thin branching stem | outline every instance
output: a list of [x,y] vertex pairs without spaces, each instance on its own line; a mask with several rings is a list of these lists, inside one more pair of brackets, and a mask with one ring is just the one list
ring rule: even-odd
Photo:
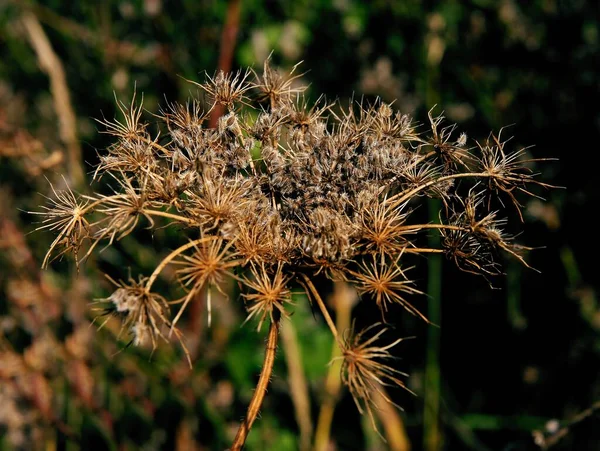
[[[315,432],[314,451],[324,451],[328,448],[330,441],[331,429],[336,405],[339,398],[342,386],[342,380],[340,376],[342,368],[342,359],[339,358],[342,354],[342,349],[338,341],[334,341],[332,347],[330,364],[325,383],[325,393],[322,400],[317,421],[317,427]],[[353,305],[356,299],[353,295],[350,294],[351,290],[347,283],[343,282],[336,282],[332,299],[336,314],[336,325],[339,330],[349,330],[351,326],[351,316]]]
[[311,296],[317,303],[324,317],[326,322],[330,329],[333,335],[335,340],[337,341],[339,335],[336,327],[323,301],[316,288],[310,279],[306,274],[301,274],[305,284],[309,288]]
[[299,445],[300,451],[309,451],[311,443],[313,428],[308,384],[306,379],[301,351],[293,322],[290,320],[282,324],[281,329],[281,337],[288,370],[288,382],[290,389],[290,393],[294,407],[297,424],[300,434]]
[[63,63],[53,48],[51,43],[37,17],[32,12],[26,11],[22,17],[22,22],[27,33],[32,46],[35,50],[40,67],[48,76],[50,80],[50,90],[53,98],[55,111],[58,117],[59,135],[67,149],[67,155],[68,169],[74,186],[81,186],[85,179],[81,156],[81,149],[77,129],[77,119],[73,106]]
[[398,226],[396,230],[419,231],[426,229],[439,229],[448,230],[461,231],[465,232],[470,230],[467,228],[453,225],[443,224],[436,224],[433,223],[429,224],[419,224],[411,225],[413,224],[408,225]]
[[442,249],[428,248],[420,248],[414,247],[416,248],[407,248],[403,251],[406,253],[421,253],[419,254],[425,253],[436,254],[440,254],[445,252],[446,251]]
[[169,253],[161,262],[155,269],[151,275],[148,279],[146,285],[146,290],[150,290],[153,284],[158,276],[166,266],[172,260],[186,250],[195,246],[199,244],[210,240],[214,240],[216,238],[212,237],[205,237],[190,241]]
[[486,172],[476,173],[471,172],[469,173],[465,173],[451,174],[443,176],[422,184],[412,189],[403,191],[392,196],[385,201],[388,202],[394,202],[390,205],[394,208],[402,204],[412,198],[413,196],[426,189],[437,184],[447,181],[462,178],[482,178],[491,177],[494,176]]
[[109,202],[120,199],[125,199],[129,196],[126,194],[114,194],[114,195],[97,198],[92,197],[88,196],[84,196],[82,197],[88,200],[91,200],[92,202],[88,204],[83,208],[82,208],[80,213],[82,216],[94,210],[97,206],[101,205],[106,202]]
[[154,140],[152,140],[143,136],[137,136],[137,139],[159,150],[164,153],[165,156],[170,156],[171,152],[161,145]]
[[[83,197],[93,201],[80,210],[80,215],[82,216],[92,211],[100,205],[121,199],[127,199],[129,195],[127,194],[114,194],[114,195],[103,197],[97,199],[87,196]],[[171,213],[158,210],[154,210],[144,209],[142,213],[152,216],[159,216],[189,224],[196,224],[193,219]]]
[[193,225],[197,223],[193,219],[178,215],[171,213],[158,210],[150,210],[144,209],[142,213],[152,216],[158,216],[167,218],[175,220],[175,221]]

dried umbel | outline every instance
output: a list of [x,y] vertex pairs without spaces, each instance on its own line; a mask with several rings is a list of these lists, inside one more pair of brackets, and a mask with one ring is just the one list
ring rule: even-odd
[[[161,133],[151,134],[149,124],[142,120],[142,103],[118,104],[124,119],[101,122],[115,139],[95,171],[95,179],[110,178],[116,187],[110,195],[76,196],[72,191],[57,192],[42,212],[42,227],[58,233],[43,263],[46,267],[53,257],[73,250],[78,261],[84,260],[101,241],[111,244],[129,234],[142,222],[151,227],[173,225],[184,232],[181,246],[169,252],[148,277],[117,283],[116,291],[105,300],[110,312],[123,319],[123,330],[131,335],[134,345],[166,339],[173,333],[180,338],[176,325],[189,303],[205,301],[210,312],[212,290],[221,290],[228,277],[239,283],[249,319],[260,330],[264,323],[270,324],[263,374],[232,449],[240,449],[260,407],[273,364],[279,325],[293,308],[291,285],[303,287],[312,303],[318,306],[342,352],[344,380],[361,411],[371,412],[372,390],[381,383],[403,386],[402,374],[385,362],[398,339],[386,344],[377,343],[385,327],[378,324],[366,327],[374,338],[363,339],[362,331],[342,339],[313,280],[318,274],[349,283],[384,316],[393,303],[424,319],[412,302],[421,293],[410,278],[414,255],[444,254],[462,270],[489,276],[501,272],[496,258],[502,251],[526,263],[504,228],[506,221],[493,208],[506,200],[520,210],[517,194],[532,195],[531,186],[549,187],[537,179],[523,149],[510,154],[500,136],[491,135],[487,141],[468,147],[467,136],[430,114],[428,127],[416,127],[411,118],[379,100],[369,105],[351,103],[347,108],[321,101],[311,107],[304,99],[296,75],[282,76],[266,62],[262,75],[219,73],[199,85],[209,102],[205,112],[197,99],[183,105],[171,104],[157,114],[164,126]],[[170,273],[187,293],[171,302],[150,290],[168,264],[176,269]],[[422,223],[415,219],[414,208],[428,196],[442,201],[439,223]],[[216,105],[226,110],[214,129],[204,123]],[[423,235],[440,233],[441,248],[421,247]],[[178,310],[172,320],[169,311],[173,305]]]

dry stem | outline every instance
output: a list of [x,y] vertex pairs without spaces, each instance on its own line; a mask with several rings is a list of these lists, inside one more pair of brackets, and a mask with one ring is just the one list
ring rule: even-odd
[[48,38],[36,17],[31,12],[25,12],[22,17],[22,21],[38,59],[40,67],[48,76],[50,80],[50,88],[59,122],[59,130],[61,139],[67,148],[68,156],[68,169],[72,182],[77,186],[81,186],[84,179],[84,174],[81,165],[81,150],[77,134],[76,117],[72,105],[66,79],[64,68],[60,59],[54,51]]
[[325,305],[316,288],[308,276],[304,274],[301,274],[307,287],[311,293],[306,293],[313,296],[311,297],[314,298],[318,305],[334,337],[336,344],[338,340],[338,334],[337,329]]
[[146,290],[149,291],[157,277],[167,264],[180,254],[186,250],[199,244],[214,239],[213,237],[205,237],[190,241],[171,252],[168,256],[164,258],[161,262],[155,269],[149,278],[146,284]]
[[259,380],[256,387],[252,398],[248,407],[246,418],[240,426],[230,450],[231,451],[238,451],[242,450],[253,423],[258,414],[264,398],[273,369],[278,339],[279,325],[280,318],[278,313],[274,311],[274,319],[271,323],[267,339],[263,364]]
[[559,423],[559,427],[555,430],[546,426],[547,431],[540,430],[536,430],[532,433],[535,444],[539,446],[541,450],[546,450],[558,444],[560,440],[567,436],[574,426],[597,413],[600,409],[600,401],[596,401],[588,408],[574,416],[571,420]]
[[[219,57],[218,68],[225,73],[229,72],[231,69],[236,40],[239,27],[241,4],[241,0],[230,0],[228,4],[225,23],[222,30],[221,39],[220,53]],[[216,127],[218,118],[223,114],[223,105],[215,105],[210,118],[210,127]]]
[[[340,344],[335,340],[332,347],[332,355],[330,367],[327,376],[325,384],[325,394],[320,409],[315,437],[314,451],[322,451],[326,450],[329,444],[334,411],[341,391],[342,381],[340,376],[342,361],[339,357],[341,354]],[[337,325],[339,329],[346,330],[350,328],[351,317],[351,313],[353,306],[356,301],[356,292],[351,289],[347,283],[339,282],[335,284],[333,299],[334,307],[335,305]]]
[[304,373],[301,353],[299,347],[295,329],[291,320],[281,326],[281,338],[288,369],[288,380],[291,395],[295,411],[296,420],[300,431],[300,451],[308,451],[311,445],[313,426],[311,418],[311,413],[309,393],[306,378]]
[[372,394],[374,398],[374,402],[379,408],[375,410],[377,415],[383,426],[390,451],[411,451],[411,444],[407,434],[405,426],[402,418],[395,407],[388,402],[385,387],[381,384],[378,390],[373,390]]

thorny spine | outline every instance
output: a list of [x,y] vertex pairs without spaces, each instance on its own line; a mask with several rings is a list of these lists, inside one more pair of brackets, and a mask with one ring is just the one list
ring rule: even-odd
[[[344,360],[342,378],[360,410],[369,412],[375,380],[405,387],[397,370],[383,362],[400,339],[384,346],[374,343],[387,328],[376,323],[346,339],[338,332],[313,280],[320,275],[352,284],[367,302],[372,300],[383,316],[393,303],[424,319],[408,297],[420,293],[406,274],[413,254],[443,253],[461,269],[488,277],[501,273],[496,257],[500,250],[526,264],[521,252],[529,249],[513,244],[498,211],[505,197],[522,215],[516,192],[533,196],[532,186],[551,187],[537,180],[532,168],[541,159],[526,159],[526,148],[509,154],[499,134],[468,148],[466,133],[454,138],[455,125],[443,127],[443,117],[429,115],[429,132],[384,102],[352,103],[346,108],[320,100],[311,107],[304,99],[299,74],[281,75],[266,60],[263,74],[248,82],[253,71],[225,74],[220,72],[197,85],[209,100],[206,112],[196,98],[184,105],[170,104],[157,115],[165,127],[153,137],[142,117],[142,102],[117,103],[124,120],[99,120],[117,140],[101,158],[93,177],[99,181],[106,173],[118,183],[111,195],[76,196],[71,190],[57,191],[42,212],[42,228],[56,233],[42,266],[71,250],[79,265],[102,240],[110,244],[130,234],[144,217],[151,228],[159,219],[186,229],[188,242],[166,255],[149,278],[116,283],[118,290],[102,301],[106,312],[120,317],[134,344],[167,340],[172,332],[182,342],[177,324],[188,304],[214,288],[220,291],[225,277],[235,278],[242,287],[249,320],[256,317],[258,330],[266,319],[271,323],[265,363],[272,365],[278,324],[287,318],[291,306],[291,284],[300,285],[317,305],[341,349]],[[149,290],[167,264],[178,265],[176,273],[185,295],[171,302]],[[413,210],[423,196],[441,198],[440,224],[424,224],[414,220]],[[242,447],[263,397],[268,377],[237,437],[236,446]],[[442,248],[422,247],[423,233],[441,233]],[[225,110],[214,129],[203,125],[217,104]],[[182,304],[173,321],[168,316],[169,305]],[[79,251],[87,243],[85,254]]]

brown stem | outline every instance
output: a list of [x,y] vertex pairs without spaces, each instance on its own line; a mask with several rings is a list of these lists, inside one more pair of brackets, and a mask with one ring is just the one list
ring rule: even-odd
[[162,260],[158,266],[155,269],[147,281],[145,287],[145,288],[149,292],[153,284],[160,273],[168,263],[183,252],[190,248],[195,246],[206,241],[214,239],[213,237],[205,237],[190,241],[187,243],[174,250]]
[[572,427],[592,416],[600,410],[600,401],[597,401],[588,408],[574,416],[571,420],[563,423],[558,423],[562,426],[553,432],[549,432],[541,430],[537,430],[533,431],[533,436],[535,444],[539,446],[542,450],[546,450],[558,444],[564,437],[568,435]]
[[429,224],[416,224],[412,225],[412,224],[401,226],[398,227],[399,230],[406,230],[410,232],[414,230],[416,232],[425,229],[438,229],[449,230],[464,231],[468,231],[468,229],[464,227],[457,226],[445,224],[439,224],[431,223]]
[[77,122],[75,113],[73,108],[62,62],[54,50],[47,36],[35,15],[30,12],[24,12],[22,18],[22,22],[28,34],[29,39],[37,57],[41,69],[48,75],[50,82],[50,88],[58,121],[58,125],[60,137],[67,149],[68,170],[72,183],[76,186],[81,186],[84,180],[84,172],[82,167],[81,150],[77,133]]
[[[324,451],[329,448],[330,442],[331,428],[335,409],[342,387],[342,381],[340,376],[342,367],[341,351],[339,342],[334,341],[332,349],[331,361],[325,384],[325,391],[319,413],[315,435],[314,451]],[[358,300],[355,290],[350,285],[345,282],[336,282],[334,286],[334,292],[330,302],[334,305],[336,313],[337,330],[349,330],[351,321],[351,314],[353,307]]]
[[303,366],[302,357],[295,329],[292,321],[286,321],[281,328],[281,333],[282,345],[288,369],[288,380],[292,401],[294,406],[296,419],[300,433],[299,446],[299,451],[308,451],[311,445],[313,426],[311,416],[311,412],[309,392],[307,381],[304,373]]
[[[141,66],[157,66],[168,72],[172,70],[167,59],[163,57],[165,52],[164,45],[157,46],[153,45],[148,45],[144,47],[138,45],[130,41],[121,41],[111,38],[108,34],[93,30],[75,21],[57,14],[49,8],[38,4],[32,4],[28,6],[38,19],[42,23],[68,37],[75,39],[82,44],[98,48],[114,59],[121,61],[127,61],[129,64]],[[14,3],[26,3],[19,0],[13,0]]]
[[165,156],[170,156],[171,152],[163,146],[156,142],[156,141],[140,136],[137,138],[139,139],[145,143],[159,150],[164,153]]
[[422,184],[414,188],[400,192],[385,200],[390,203],[391,203],[392,207],[396,207],[407,201],[420,192],[432,186],[445,181],[463,178],[480,178],[493,177],[488,173],[484,172],[480,173],[463,173],[446,175]]
[[238,451],[242,450],[251,428],[258,414],[266,392],[273,369],[278,339],[280,317],[274,311],[274,319],[271,323],[267,339],[263,364],[259,380],[248,408],[246,417],[240,426],[230,450],[231,451]]
[[398,411],[388,400],[388,396],[386,393],[385,387],[380,384],[377,388],[371,391],[375,403],[380,408],[374,409],[383,426],[390,451],[411,451],[411,445],[404,422]]
[[304,279],[306,285],[311,293],[313,298],[315,299],[333,335],[336,342],[338,341],[338,332],[336,327],[325,305],[316,288],[308,276],[301,274]]
[[158,216],[168,218],[180,222],[190,224],[194,224],[195,222],[194,220],[189,218],[178,215],[171,213],[158,210],[144,210],[144,213],[151,216]]
[[442,253],[446,252],[442,249],[430,248],[406,248],[402,251],[408,253]]
[[[220,55],[219,54],[218,68],[225,73],[229,72],[231,69],[236,40],[239,27],[241,4],[241,0],[229,0],[227,10],[226,17],[221,36]],[[217,104],[212,111],[209,124],[211,128],[216,127],[217,121],[223,113],[223,105]]]

